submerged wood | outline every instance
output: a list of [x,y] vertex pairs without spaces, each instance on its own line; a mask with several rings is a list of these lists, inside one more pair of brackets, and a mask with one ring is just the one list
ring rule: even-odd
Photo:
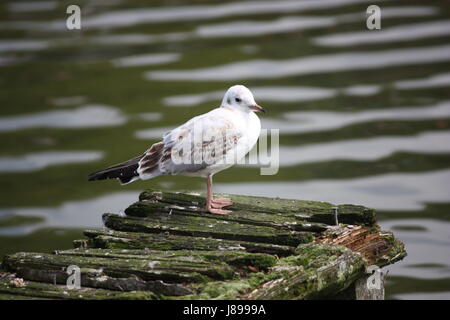
[[[222,299],[307,299],[330,298],[355,286],[356,280],[366,278],[365,268],[370,265],[383,266],[402,259],[406,254],[403,244],[390,233],[381,231],[376,224],[374,210],[360,206],[348,205],[335,206],[329,203],[321,202],[229,195],[234,202],[231,216],[214,216],[203,210],[205,200],[202,195],[148,190],[141,194],[138,201],[125,209],[125,216],[109,213],[104,214],[105,229],[84,231],[86,238],[75,241],[73,250],[57,250],[53,254],[31,253],[17,253],[6,256],[1,264],[6,277],[0,278],[0,297],[73,299],[80,295],[84,299]],[[77,265],[81,270],[81,289],[64,293],[63,287],[69,277],[65,269],[70,265]],[[15,287],[9,279],[25,278],[24,288]],[[339,225],[335,225],[334,207],[337,207]]]

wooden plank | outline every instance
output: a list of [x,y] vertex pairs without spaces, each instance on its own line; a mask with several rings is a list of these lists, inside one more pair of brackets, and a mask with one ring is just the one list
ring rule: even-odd
[[264,283],[263,285],[249,293],[245,298],[250,299],[310,299],[325,298],[344,290],[349,286],[364,273],[364,269],[365,261],[360,255],[344,247],[314,244],[300,245],[297,250],[298,255],[285,258],[280,263],[277,270],[284,271],[282,276]]
[[169,262],[162,260],[146,260],[119,258],[91,257],[45,254],[19,252],[15,254],[5,256],[3,263],[3,267],[10,272],[15,272],[20,276],[31,280],[40,281],[48,281],[56,277],[61,282],[65,282],[68,276],[64,270],[71,265],[76,265],[84,270],[87,277],[93,277],[97,278],[103,275],[119,278],[133,278],[137,277],[145,281],[158,280],[177,283],[190,282],[200,282],[215,279],[225,280],[235,278],[237,275],[234,269],[225,263],[217,262],[203,261],[200,259],[193,259],[190,261],[184,261],[174,260]]
[[[333,208],[337,207],[339,222],[349,224],[361,224],[372,225],[376,222],[375,217],[375,210],[357,205],[346,204],[337,206],[326,202],[299,200],[264,197],[246,196],[230,194],[216,194],[215,197],[230,197],[235,204],[229,207],[230,210],[278,214],[282,214],[286,217],[295,217],[303,221],[323,223],[331,225],[335,224]],[[205,196],[198,194],[170,192],[155,190],[145,190],[139,197],[139,201],[144,201],[174,204],[183,207],[190,208],[203,208],[205,203]]]
[[124,232],[112,230],[98,229],[100,230],[86,230],[84,233],[90,240],[81,240],[76,242],[77,247],[85,247],[111,249],[137,249],[166,250],[197,250],[244,251],[254,253],[263,253],[274,254],[280,256],[285,256],[293,254],[295,247],[289,246],[261,243],[244,241],[216,239],[212,238],[183,236],[167,234],[157,234],[134,232]]
[[67,295],[63,289],[68,276],[65,270],[70,264],[81,267],[81,284],[85,293],[80,299],[99,299],[111,297],[121,299],[305,299],[330,298],[348,295],[348,291],[356,298],[355,285],[367,277],[364,269],[370,265],[382,266],[393,263],[406,256],[405,246],[390,233],[382,231],[375,223],[375,215],[373,210],[359,206],[347,205],[335,206],[331,203],[230,195],[235,204],[231,208],[234,212],[227,216],[212,215],[203,210],[204,198],[200,195],[148,190],[140,195],[140,200],[125,210],[126,216],[107,213],[103,216],[106,229],[84,231],[87,238],[73,242],[77,249],[57,251],[53,254],[19,253],[6,256],[2,265],[7,271],[25,279],[26,290],[1,280],[0,297],[76,299],[75,293]]
[[329,226],[325,224],[316,222],[302,221],[297,217],[293,215],[288,215],[281,213],[266,213],[257,211],[235,210],[232,214],[223,216],[216,215],[212,215],[197,207],[185,206],[159,202],[147,201],[139,201],[129,206],[125,211],[127,216],[164,220],[170,219],[174,220],[178,218],[200,217],[220,221],[235,222],[244,225],[266,226],[284,230],[296,231],[319,232],[327,230]]
[[250,274],[247,279],[222,282],[199,283],[192,286],[196,288],[195,294],[182,297],[184,299],[280,299],[286,300],[297,299],[315,299],[329,297],[348,288],[355,280],[364,275],[364,269],[365,261],[361,256],[344,247],[340,246],[317,244],[301,244],[296,251],[296,255],[283,258],[278,260],[276,265],[270,268],[270,272]]
[[55,254],[69,256],[96,257],[114,259],[135,259],[149,261],[158,261],[158,264],[164,263],[169,264],[174,264],[174,262],[201,263],[207,264],[222,263],[222,262],[234,267],[245,268],[249,266],[262,270],[266,270],[270,267],[274,266],[276,262],[276,257],[271,255],[258,253],[251,253],[235,251],[212,251],[190,250],[161,251],[147,250],[110,249],[109,249],[75,249],[69,250],[55,251]]
[[31,300],[39,299],[40,300],[44,299],[95,300],[113,299],[116,300],[152,300],[158,298],[153,292],[123,292],[111,290],[86,288],[75,289],[69,290],[65,285],[56,285],[49,283],[30,281],[25,281],[23,287],[12,286],[9,280],[0,280],[0,299]]
[[207,217],[192,217],[178,216],[173,218],[169,216],[165,219],[140,219],[132,217],[124,217],[114,214],[103,214],[103,220],[106,226],[114,230],[132,232],[165,233],[196,237],[209,237],[218,239],[237,240],[293,246],[303,243],[311,242],[314,238],[311,232],[303,232],[285,231],[270,227],[250,225],[244,225],[234,222],[230,222],[214,219]]

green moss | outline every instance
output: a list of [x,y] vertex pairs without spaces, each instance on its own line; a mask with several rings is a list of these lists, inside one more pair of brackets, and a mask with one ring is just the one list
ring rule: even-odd
[[[303,247],[296,256],[287,257],[279,260],[269,273],[258,272],[249,274],[248,278],[235,282],[201,284],[196,286],[197,294],[184,297],[197,299],[228,298],[244,297],[255,289],[260,291],[259,298],[263,298],[267,295],[279,299],[306,298],[310,299],[325,296],[330,293],[345,289],[349,285],[363,272],[363,259],[353,254],[347,248],[336,246],[311,244],[298,246]],[[355,263],[341,270],[340,261],[349,261],[347,257],[351,256]],[[265,293],[265,285],[272,282],[279,284]],[[335,262],[338,258],[342,260]]]
[[223,282],[210,282],[204,285],[194,288],[199,292],[194,295],[188,295],[181,298],[185,299],[215,299],[219,300],[230,299],[236,299],[239,295],[249,291],[251,288],[247,281],[227,281]]
[[[250,196],[245,196],[233,194],[217,194],[218,197],[231,197],[235,205],[228,207],[235,212],[232,216],[220,217],[215,219],[270,226],[279,225],[299,231],[322,231],[326,229],[325,224],[334,224],[333,204],[325,202]],[[204,206],[205,197],[186,193],[163,192],[158,190],[146,190],[139,197],[140,202],[134,204],[126,211],[127,215],[152,218],[158,216],[157,212],[171,212],[177,214],[196,216],[200,215],[195,208]],[[344,223],[363,224],[372,225],[376,219],[374,210],[361,206],[347,204],[338,206],[339,220]],[[166,203],[184,206],[182,210],[163,205]],[[309,226],[303,222],[308,221]],[[304,241],[309,241],[307,236]]]
[[287,265],[302,266],[308,268],[313,268],[320,264],[324,263],[323,259],[330,261],[335,260],[337,256],[341,254],[345,248],[337,246],[331,247],[328,245],[310,244],[312,245],[301,245],[297,246],[296,251],[296,255],[280,259],[280,265]]
[[61,299],[92,300],[103,300],[107,299],[122,300],[152,300],[157,298],[158,296],[150,292],[123,292],[100,289],[84,288],[71,290],[68,290],[66,285],[54,285],[40,282],[26,281],[24,287],[16,287],[12,285],[7,281],[0,281],[0,296],[12,296],[16,299],[21,297],[25,299],[29,298],[32,299],[38,298],[49,299]]
[[378,258],[376,264],[381,267],[387,265],[392,264],[396,262],[401,260],[407,256],[407,252],[403,243],[397,239],[388,236],[387,239],[390,242],[391,246],[389,250],[385,254],[380,257],[376,257]]
[[200,237],[209,237],[230,240],[237,240],[275,244],[293,246],[303,242],[302,237],[311,237],[302,233],[294,233],[287,231],[264,226],[246,225],[240,224],[236,222],[229,222],[217,220],[209,214],[202,217],[195,217],[173,216],[166,220],[152,219],[141,219],[126,217],[122,217],[112,214],[104,214],[103,219],[107,227],[114,230],[136,232],[161,233],[166,232],[176,235]]
[[199,237],[192,237],[176,235],[162,234],[154,234],[134,232],[133,233],[108,230],[87,230],[83,233],[88,237],[88,246],[94,248],[117,249],[148,249],[165,251],[168,250],[190,250],[227,251],[244,251],[255,253],[264,253],[281,256],[285,256],[293,253],[294,247],[262,243],[243,241],[218,239]]
[[270,267],[274,266],[276,263],[276,258],[272,256],[268,255],[261,255],[254,254],[250,255],[238,255],[233,258],[226,258],[225,261],[231,265],[239,267],[246,267],[250,266],[262,270],[266,270]]

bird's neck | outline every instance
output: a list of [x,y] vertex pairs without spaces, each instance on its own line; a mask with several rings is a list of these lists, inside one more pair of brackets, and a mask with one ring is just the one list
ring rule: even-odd
[[242,108],[231,107],[231,106],[224,104],[226,105],[221,105],[220,109],[221,108],[223,108],[230,111],[235,113],[241,115],[241,116],[246,118],[250,116],[253,112],[247,108],[246,109]]

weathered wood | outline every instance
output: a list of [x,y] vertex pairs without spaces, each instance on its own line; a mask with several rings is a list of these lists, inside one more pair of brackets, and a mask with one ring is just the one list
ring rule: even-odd
[[355,299],[358,300],[384,300],[385,294],[384,280],[383,278],[379,287],[370,288],[369,289],[367,284],[370,280],[369,276],[365,276],[367,277],[362,277],[356,280],[354,284],[355,295]]
[[10,280],[2,279],[0,282],[0,299],[16,299],[20,300],[31,299],[51,299],[102,300],[106,299],[123,300],[152,300],[158,298],[154,293],[142,291],[138,292],[123,292],[114,290],[96,289],[85,287],[78,289],[74,289],[70,290],[65,286],[48,283],[29,281],[25,282],[23,287],[17,287],[10,284]]
[[[281,214],[267,213],[255,211],[237,210],[231,215],[213,217],[205,216],[218,221],[235,222],[241,225],[250,225],[271,227],[283,230],[316,232],[321,232],[327,230],[329,226],[322,223],[299,221],[298,217],[292,215],[290,216]],[[186,219],[192,220],[192,217],[200,217],[205,218],[204,210],[197,207],[182,206],[151,201],[139,201],[128,207],[124,212],[128,216],[141,217],[154,220],[166,220],[170,219],[175,221],[179,219],[181,220]]]
[[281,271],[281,276],[273,279],[246,295],[245,298],[252,299],[312,299],[321,297],[325,297],[345,289],[353,283],[359,277],[364,270],[365,261],[361,256],[344,247],[336,246],[313,244],[301,245],[297,248],[297,255],[282,259],[278,266],[274,267],[274,272]]
[[138,259],[148,261],[156,261],[160,264],[165,261],[168,264],[175,262],[200,263],[219,263],[224,262],[229,265],[237,267],[244,267],[251,266],[262,270],[266,270],[270,267],[274,266],[276,262],[276,257],[266,254],[251,253],[231,251],[207,251],[187,250],[165,251],[139,250],[115,249],[76,249],[72,250],[55,251],[55,254],[59,255],[106,258],[131,259]]
[[270,272],[250,274],[249,278],[237,281],[215,282],[196,284],[197,294],[181,297],[185,299],[305,299],[325,298],[346,289],[364,272],[364,259],[359,255],[344,247],[319,244],[301,244],[297,249],[297,255],[284,258],[278,260],[276,265],[270,268]]
[[93,274],[98,275],[100,270],[102,275],[124,278],[136,276],[144,280],[159,280],[178,283],[187,282],[198,282],[207,281],[208,278],[221,280],[232,279],[236,277],[236,273],[231,267],[224,263],[218,262],[212,263],[212,262],[194,258],[190,261],[170,260],[172,261],[158,260],[146,260],[119,258],[71,256],[48,254],[26,253],[19,253],[11,255],[7,255],[4,259],[3,267],[8,271],[15,272],[22,277],[33,277],[32,280],[40,281],[48,277],[49,273],[58,277],[65,283],[67,275],[64,269],[71,265],[76,265],[88,272],[94,270]]
[[368,263],[382,267],[402,259],[406,256],[406,252],[403,243],[396,239],[391,232],[382,231],[375,227],[370,228],[362,226],[348,226],[346,227],[334,228],[317,236],[316,242],[326,244],[341,245],[361,254],[366,259]]
[[155,219],[128,217],[124,217],[114,214],[107,213],[103,215],[103,219],[105,226],[114,230],[133,232],[162,233],[166,232],[170,234],[197,237],[210,237],[218,239],[236,240],[294,246],[303,243],[311,242],[313,238],[312,234],[308,232],[302,232],[286,231],[271,227],[250,225],[245,225],[234,222],[230,222],[215,218],[211,215],[204,217],[187,217],[185,216],[167,217],[167,219]]
[[174,235],[165,233],[161,234],[157,234],[133,232],[125,232],[110,230],[87,230],[83,233],[90,239],[86,240],[77,240],[74,247],[91,248],[118,249],[140,249],[163,250],[208,250],[213,251],[217,250],[226,251],[244,251],[254,253],[265,253],[283,256],[293,254],[295,247],[262,243],[232,240],[228,240],[200,237],[194,237]]
[[[340,205],[338,206],[325,202],[286,199],[225,194],[216,194],[216,197],[230,197],[235,204],[228,208],[235,211],[247,211],[263,213],[281,214],[286,217],[292,216],[304,221],[324,223],[334,225],[334,216],[332,209],[337,206],[340,223],[353,224],[360,224],[373,225],[375,222],[375,210],[361,206],[351,205]],[[199,210],[204,207],[205,201],[205,197],[199,194],[170,192],[155,190],[146,190],[139,197],[139,201],[144,201],[164,203]]]
[[[106,229],[84,231],[87,238],[74,241],[75,250],[56,250],[54,254],[18,253],[6,256],[1,266],[10,277],[20,277],[26,279],[22,289],[7,281],[0,280],[0,299],[12,295],[19,298],[58,298],[75,299],[78,293],[85,299],[117,298],[122,299],[319,299],[347,296],[357,297],[356,284],[367,278],[366,267],[370,265],[383,266],[402,259],[406,254],[404,245],[390,233],[381,231],[375,223],[375,214],[373,210],[359,206],[347,205],[335,206],[329,203],[319,202],[229,195],[235,203],[231,208],[235,211],[229,216],[211,215],[203,210],[204,198],[199,195],[149,190],[140,194],[140,199],[125,210],[126,216],[107,213],[103,216]],[[84,294],[78,292],[64,293],[64,285],[68,277],[66,269],[71,264],[81,268],[81,283]],[[334,206],[338,211],[338,226],[333,211]]]

